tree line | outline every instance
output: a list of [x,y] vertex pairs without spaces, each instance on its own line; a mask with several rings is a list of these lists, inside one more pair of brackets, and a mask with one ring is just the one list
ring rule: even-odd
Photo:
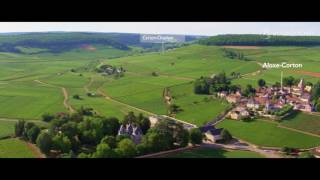
[[198,42],[201,44],[206,45],[236,45],[257,46],[313,46],[320,45],[320,36],[292,36],[270,35],[248,34],[237,35],[233,34],[228,34],[230,35],[219,35],[204,39],[200,39]]

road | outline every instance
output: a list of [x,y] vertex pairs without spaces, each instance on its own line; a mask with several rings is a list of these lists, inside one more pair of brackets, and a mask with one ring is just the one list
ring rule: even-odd
[[282,156],[277,152],[279,151],[271,150],[266,150],[260,149],[255,146],[251,144],[245,143],[241,141],[239,141],[232,144],[227,144],[229,145],[223,144],[211,143],[207,142],[201,145],[203,147],[218,149],[224,149],[239,150],[255,152],[264,156],[267,158],[282,158]]

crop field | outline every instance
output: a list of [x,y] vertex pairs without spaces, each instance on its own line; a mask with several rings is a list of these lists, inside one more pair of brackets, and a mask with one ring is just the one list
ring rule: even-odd
[[14,134],[14,126],[15,122],[9,121],[0,121],[0,139],[4,137],[6,137]]
[[17,139],[7,139],[3,140],[0,140],[0,158],[34,158],[36,157],[31,150],[32,149],[29,149],[25,143]]
[[198,149],[194,149],[182,152],[166,157],[167,158],[261,158],[265,157],[257,153],[253,152],[246,151],[236,150],[229,151],[220,149],[202,148],[196,148]]
[[[272,63],[281,61],[304,64],[302,71],[319,72],[319,47],[308,48],[296,47],[266,47],[234,49],[243,52],[251,61],[232,59],[225,57],[221,47],[215,46],[192,45],[167,51],[163,54],[153,52],[141,54],[139,48],[133,47],[131,51],[118,50],[105,46],[85,47],[62,53],[48,53],[41,49],[22,49],[27,54],[0,53],[0,118],[27,119],[40,119],[43,113],[68,112],[65,103],[75,109],[83,107],[92,107],[99,115],[112,116],[122,119],[124,115],[130,111],[157,114],[167,114],[167,105],[163,97],[163,90],[169,86],[174,103],[181,107],[182,111],[176,114],[177,118],[200,126],[213,119],[226,110],[230,106],[225,101],[204,95],[197,95],[193,93],[193,81],[201,76],[210,76],[224,71],[228,76],[232,72],[241,73],[245,77],[238,79],[234,79],[231,83],[242,85],[251,84],[257,87],[257,80],[263,78],[270,85],[280,80],[280,70],[263,70],[259,64],[267,60]],[[254,143],[267,146],[279,146],[309,147],[320,144],[318,138],[280,128],[272,124],[259,121],[245,124],[228,120],[223,122],[219,126],[228,126],[234,135]],[[283,121],[281,125],[317,134],[318,121],[316,117],[311,118],[300,114],[291,119]],[[126,71],[123,77],[117,79],[111,76],[103,77],[92,70],[100,64],[107,64],[119,67],[123,67]],[[311,82],[316,82],[320,78],[290,70],[284,70],[284,76],[292,75],[297,78],[302,77]],[[88,97],[87,92],[94,93],[95,97]],[[78,100],[73,98],[74,95],[78,95],[82,98]],[[62,87],[66,90],[67,94],[63,94]],[[258,133],[258,136],[252,134],[251,132]],[[249,127],[253,131],[248,131]]]
[[197,125],[199,126],[203,125],[209,121],[214,119],[220,114],[224,112],[230,105],[226,101],[219,99],[217,99],[207,95],[198,95],[193,92],[193,83],[188,83],[171,87],[170,88],[170,92],[173,99],[173,103],[181,107],[182,112],[177,113],[176,117]]
[[276,82],[280,82],[280,74],[282,70],[284,74],[284,77],[288,76],[292,76],[296,78],[303,78],[307,81],[315,83],[319,80],[319,76],[313,76],[312,73],[320,73],[320,51],[319,53],[320,47],[287,47],[262,47],[258,49],[246,49],[236,50],[244,53],[245,57],[255,61],[260,64],[265,62],[276,63],[280,63],[284,62],[289,63],[302,64],[304,67],[297,69],[268,69],[263,71],[259,74],[255,75],[249,75],[244,79],[240,79],[234,80],[234,84],[249,84],[256,83],[258,79],[262,78],[266,80],[268,84],[272,84]]
[[320,135],[320,116],[318,115],[313,115],[302,113],[297,112],[293,114],[282,120],[281,125],[287,127],[296,129]]
[[278,123],[267,122],[259,120],[257,120],[250,122],[245,122],[233,120],[224,120],[216,126],[220,128],[225,128],[230,131],[232,135],[245,141],[253,143],[260,146],[273,147],[285,147],[304,148],[308,148],[315,147],[320,145],[320,138],[308,135],[298,132],[278,127]]

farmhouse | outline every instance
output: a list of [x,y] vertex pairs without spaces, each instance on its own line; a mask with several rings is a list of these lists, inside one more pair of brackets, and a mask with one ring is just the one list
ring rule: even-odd
[[231,118],[231,119],[238,120],[249,117],[250,115],[249,113],[245,108],[241,107],[236,107],[236,108],[229,112],[229,114],[227,116]]
[[205,134],[206,139],[211,142],[215,142],[222,139],[221,134],[221,133],[223,129],[223,128],[216,129],[214,126],[205,126],[200,128],[201,132]]
[[247,105],[246,103],[247,108],[255,110],[259,108],[260,107],[260,103],[254,99],[250,99],[247,103]]
[[239,93],[235,93],[237,94],[231,94],[226,97],[226,100],[230,103],[236,103],[240,102],[241,98],[241,94]]

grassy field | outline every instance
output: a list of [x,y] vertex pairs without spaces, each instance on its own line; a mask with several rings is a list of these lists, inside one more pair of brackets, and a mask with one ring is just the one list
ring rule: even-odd
[[320,138],[304,134],[286,129],[278,127],[278,123],[264,122],[266,121],[257,120],[250,122],[245,122],[233,120],[224,120],[216,126],[220,128],[222,127],[227,129],[236,137],[260,146],[275,147],[284,147],[307,148],[315,147],[320,145]]
[[6,139],[4,140],[0,140],[0,158],[35,158],[35,156],[31,150],[29,149],[25,143],[17,139]]
[[193,92],[193,83],[184,84],[175,86],[169,88],[171,95],[173,98],[173,103],[181,107],[183,111],[178,113],[176,116],[178,119],[182,119],[189,122],[200,126],[215,118],[220,114],[226,110],[230,105],[226,101],[219,99],[212,98],[211,96],[205,95],[198,95]]
[[282,120],[281,125],[292,128],[320,135],[320,116],[318,115],[311,115],[297,112],[289,116]]
[[196,149],[190,150],[166,157],[167,158],[263,158],[265,157],[257,153],[246,151],[235,150],[229,151],[224,150],[220,149],[202,148],[198,148]]
[[0,121],[0,138],[12,135],[14,134],[14,126],[15,122],[9,121]]

